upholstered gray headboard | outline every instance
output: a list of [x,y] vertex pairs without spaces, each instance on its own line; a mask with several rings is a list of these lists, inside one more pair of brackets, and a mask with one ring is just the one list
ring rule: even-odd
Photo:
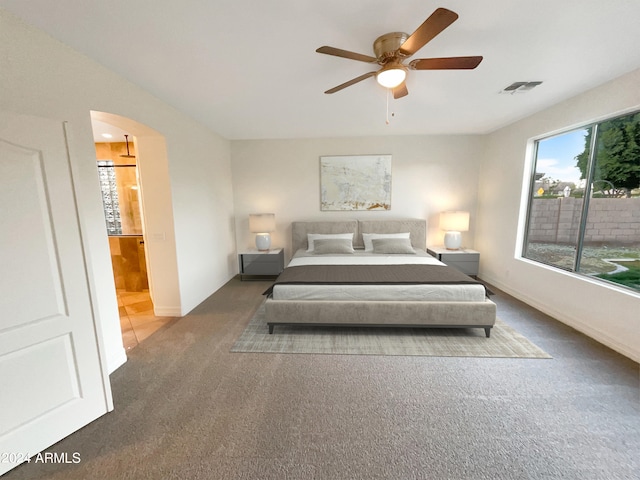
[[415,248],[426,249],[426,221],[422,219],[390,219],[388,220],[362,220],[328,221],[292,222],[292,248],[294,253],[299,249],[307,249],[307,234],[312,233],[326,234],[343,233],[354,233],[354,247],[363,247],[362,233],[400,233],[409,232],[412,244]]

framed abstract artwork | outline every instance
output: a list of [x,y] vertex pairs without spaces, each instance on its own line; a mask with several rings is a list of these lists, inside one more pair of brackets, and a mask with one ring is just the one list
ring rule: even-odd
[[368,211],[391,210],[391,155],[358,155],[354,156],[320,156],[320,171],[321,211]]

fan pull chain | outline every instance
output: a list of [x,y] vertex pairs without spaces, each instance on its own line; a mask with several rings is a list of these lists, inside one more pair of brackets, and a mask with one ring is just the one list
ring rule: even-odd
[[[385,120],[386,125],[389,125],[390,124],[389,115],[389,99],[391,91],[391,89],[387,89],[386,102],[386,122]],[[392,112],[390,117],[394,117],[396,113]]]
[[389,120],[389,101],[390,89],[387,89],[386,100],[386,125],[389,125],[390,121]]

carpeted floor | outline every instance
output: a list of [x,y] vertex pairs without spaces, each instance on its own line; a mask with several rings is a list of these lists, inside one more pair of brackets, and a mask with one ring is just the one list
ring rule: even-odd
[[412,329],[323,327],[305,326],[277,326],[272,334],[268,333],[263,303],[232,348],[231,352],[276,353],[330,354],[375,355],[408,355],[431,356],[526,358],[552,358],[548,354],[528,340],[511,327],[498,319],[491,333],[491,337],[487,339],[483,329]]
[[550,359],[361,355],[231,353],[231,349],[262,302],[267,282],[244,282],[234,279],[187,315],[154,334],[130,352],[128,362],[111,375],[115,410],[48,449],[48,453],[80,459],[80,463],[25,463],[1,479],[94,480],[219,480],[369,480],[373,479],[500,480],[542,479],[623,480],[639,479],[640,421],[638,364],[493,288],[499,318],[551,355]]

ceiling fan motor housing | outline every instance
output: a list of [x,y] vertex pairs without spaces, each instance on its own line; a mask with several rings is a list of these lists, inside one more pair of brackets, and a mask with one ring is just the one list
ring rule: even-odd
[[373,48],[375,55],[378,60],[378,63],[382,65],[391,59],[398,57],[398,51],[401,45],[406,41],[409,36],[407,33],[401,32],[391,32],[378,37],[373,44]]

